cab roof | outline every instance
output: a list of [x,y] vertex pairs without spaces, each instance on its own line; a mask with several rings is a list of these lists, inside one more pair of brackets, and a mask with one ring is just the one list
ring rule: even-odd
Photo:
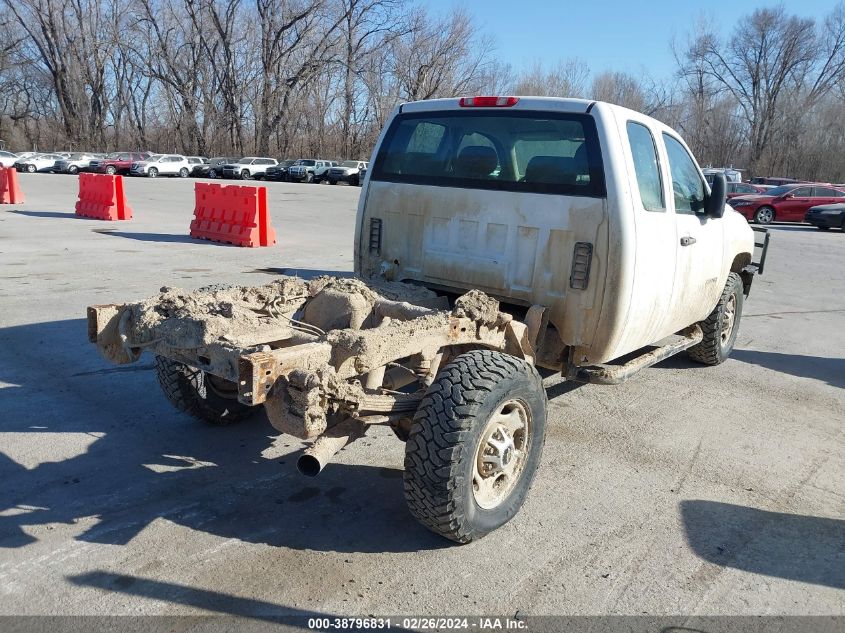
[[[526,96],[515,96],[517,101],[513,105],[493,107],[479,106],[478,110],[541,110],[578,113],[586,113],[592,104],[599,103],[593,100],[570,98]],[[454,110],[468,110],[472,107],[461,106],[462,98],[443,98],[403,103],[399,108],[399,112],[416,112]]]

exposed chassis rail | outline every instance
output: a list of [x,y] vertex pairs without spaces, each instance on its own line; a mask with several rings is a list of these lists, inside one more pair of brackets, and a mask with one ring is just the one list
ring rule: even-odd
[[252,406],[264,404],[270,421],[277,430],[308,440],[323,435],[339,416],[359,419],[364,423],[391,423],[413,414],[422,393],[399,393],[394,388],[418,381],[422,387],[432,382],[445,354],[469,346],[503,350],[533,362],[534,350],[527,326],[498,311],[498,302],[480,293],[469,293],[476,301],[487,302],[484,310],[469,308],[459,299],[453,311],[439,310],[403,302],[380,299],[373,305],[374,327],[338,329],[319,334],[292,328],[267,330],[245,347],[223,340],[193,348],[176,348],[159,339],[141,344],[133,342],[130,323],[133,305],[111,304],[88,307],[88,337],[108,359],[119,364],[137,361],[143,349],[192,366],[236,384],[239,402]]

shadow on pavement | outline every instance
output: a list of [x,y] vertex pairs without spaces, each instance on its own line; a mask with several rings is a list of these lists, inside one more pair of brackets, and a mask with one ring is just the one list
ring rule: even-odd
[[9,212],[19,215],[31,217],[52,218],[78,219],[83,220],[93,220],[90,218],[86,218],[81,216],[77,216],[74,212],[62,212],[40,211],[10,210]]
[[793,231],[816,232],[820,232],[815,226],[807,224],[770,224],[765,226],[766,229],[778,231]]
[[349,278],[354,276],[354,272],[348,271],[327,270],[319,269],[300,268],[290,267],[266,267],[250,270],[245,272],[266,274],[271,275],[284,275],[298,277],[304,280],[310,280],[323,275]]
[[845,388],[845,358],[834,358],[789,354],[751,350],[734,349],[731,355],[733,359],[795,376],[823,381],[835,387]]
[[[314,630],[308,628],[307,618],[313,617],[334,619],[343,615],[308,611],[252,598],[245,598],[210,590],[201,589],[179,584],[159,581],[133,576],[115,574],[105,571],[96,571],[68,577],[68,581],[75,585],[146,598],[202,609],[215,613],[260,619],[271,618],[280,618],[282,623],[304,630]],[[407,629],[391,627],[391,630],[406,631]]]
[[[20,547],[36,540],[22,528],[55,523],[73,524],[88,516],[93,524],[76,539],[96,543],[125,544],[158,517],[204,532],[254,542],[300,549],[348,552],[414,551],[447,547],[448,543],[417,524],[405,507],[400,470],[360,465],[331,464],[317,479],[302,478],[295,468],[299,440],[278,436],[262,413],[255,419],[232,427],[212,428],[174,410],[161,393],[149,357],[134,365],[115,367],[102,360],[87,340],[85,319],[76,319],[0,329],[0,382],[7,385],[0,389],[0,432],[6,434],[0,460],[0,549]],[[372,442],[365,436],[349,449]],[[67,450],[76,440],[79,450]]]
[[140,232],[110,231],[102,234],[106,235],[147,242],[174,243],[185,243],[201,245],[203,244],[217,247],[224,246],[235,247],[236,245],[219,242],[214,242],[207,240],[194,238],[186,234],[178,234],[158,233]]
[[688,542],[695,554],[711,563],[748,572],[841,589],[845,588],[845,521],[837,519],[773,512],[737,505],[701,500],[681,501],[680,511]]

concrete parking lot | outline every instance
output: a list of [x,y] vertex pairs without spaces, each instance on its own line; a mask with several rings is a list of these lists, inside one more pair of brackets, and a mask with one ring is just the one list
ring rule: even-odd
[[280,242],[273,248],[247,249],[190,240],[187,234],[193,208],[192,181],[127,179],[126,190],[136,218],[126,223],[75,218],[76,177],[37,174],[20,176],[27,204],[0,208],[0,614],[389,614],[845,614],[845,235],[801,226],[774,226],[767,270],[751,290],[733,359],[710,369],[677,357],[645,371],[625,385],[576,387],[549,376],[550,420],[542,466],[526,506],[512,523],[469,546],[454,546],[418,526],[404,507],[401,476],[403,445],[382,428],[350,446],[317,479],[304,479],[294,469],[300,441],[276,435],[265,419],[230,428],[209,428],[175,411],[158,391],[151,360],[116,368],[101,359],[86,337],[85,306],[143,298],[165,285],[193,288],[211,283],[262,284],[281,272],[304,275],[351,271],[357,187],[268,183],[271,214]]

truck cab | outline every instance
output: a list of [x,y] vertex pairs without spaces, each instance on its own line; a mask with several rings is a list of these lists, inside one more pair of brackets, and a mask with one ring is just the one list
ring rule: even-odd
[[358,274],[423,285],[435,290],[458,293],[477,288],[518,310],[537,305],[547,308],[549,321],[571,363],[579,366],[603,363],[652,344],[706,318],[717,304],[731,272],[742,276],[746,293],[750,287],[754,236],[745,219],[721,202],[708,205],[712,193],[698,165],[678,132],[648,116],[608,103],[574,99],[527,97],[478,97],[407,103],[395,109],[374,151],[372,169],[359,202],[355,263]]

